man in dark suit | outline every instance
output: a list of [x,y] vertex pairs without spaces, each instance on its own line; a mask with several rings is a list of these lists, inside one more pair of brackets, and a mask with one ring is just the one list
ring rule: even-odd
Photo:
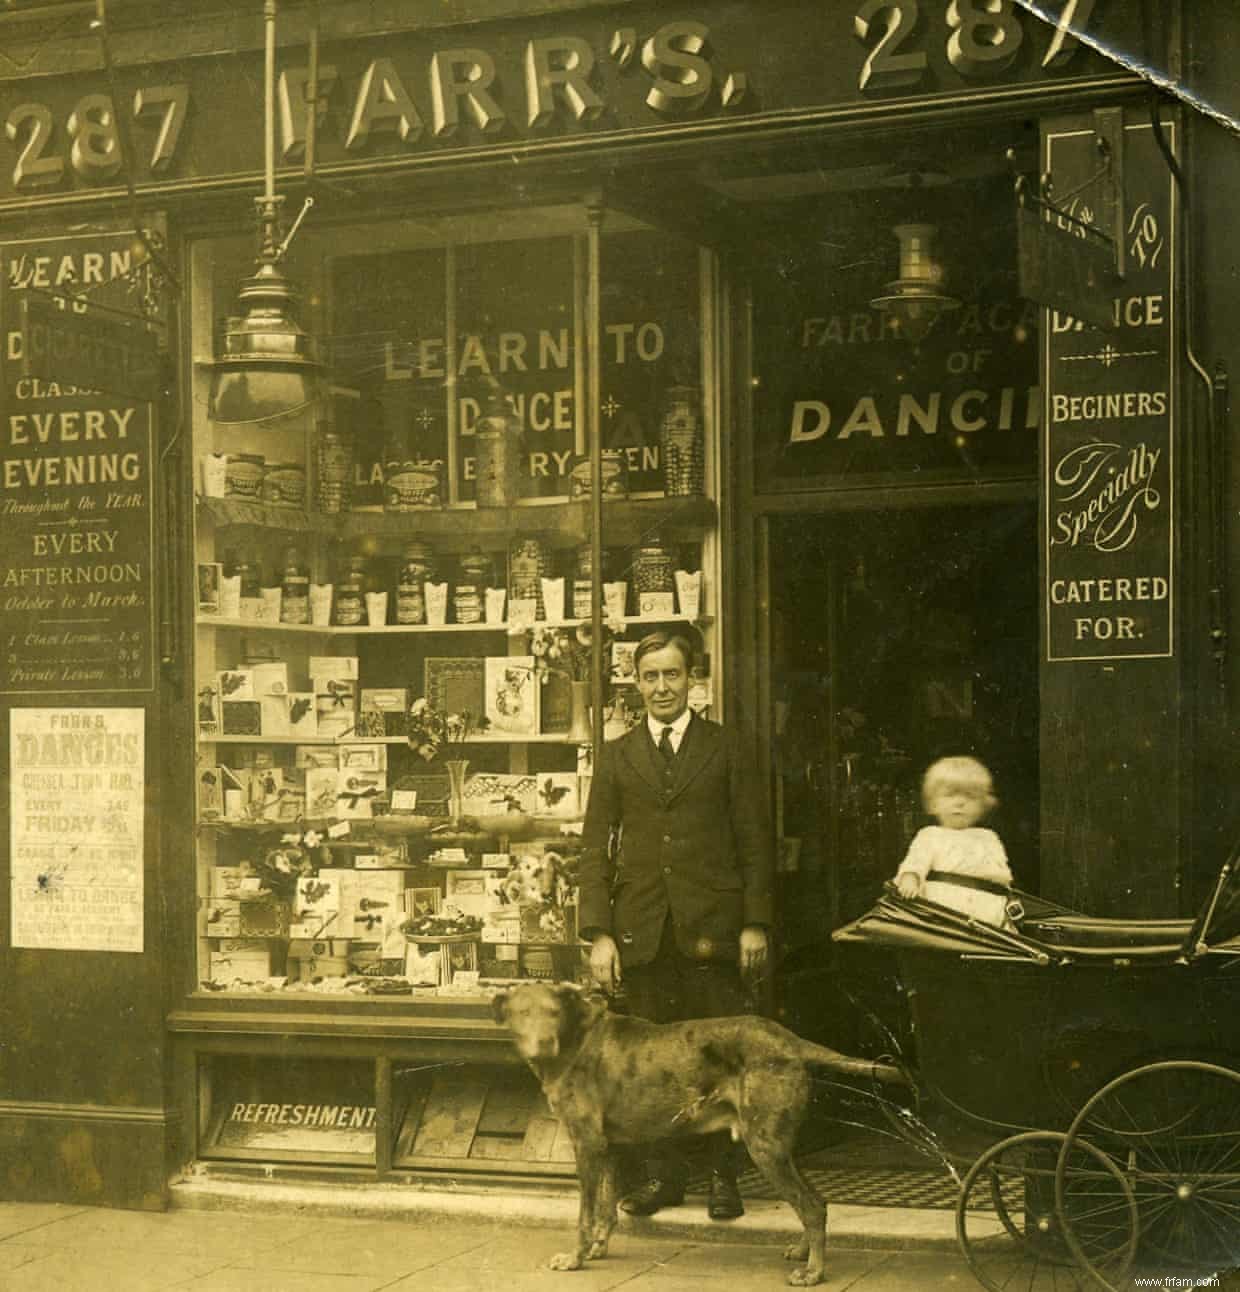
[[[660,1023],[744,1013],[750,1008],[743,979],[755,979],[765,967],[772,916],[773,853],[756,791],[753,764],[731,732],[690,712],[688,698],[692,646],[684,637],[656,631],[642,640],[634,655],[637,684],[647,707],[647,720],[599,751],[583,833],[579,917],[583,935],[591,940],[591,972],[600,986],[612,994],[623,984],[632,1013]],[[647,1166],[647,1180],[623,1198],[621,1208],[645,1216],[683,1200],[688,1166],[670,1145],[657,1145]],[[713,1174],[707,1210],[713,1219],[733,1219],[744,1211],[736,1180],[736,1153],[725,1131],[711,1138]]]

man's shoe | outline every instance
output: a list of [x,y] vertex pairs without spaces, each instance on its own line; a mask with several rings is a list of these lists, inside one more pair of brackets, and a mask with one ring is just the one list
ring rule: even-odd
[[707,1212],[710,1219],[720,1221],[735,1219],[743,1215],[745,1210],[736,1180],[715,1171],[712,1176],[707,1207]]
[[619,1203],[619,1208],[627,1214],[637,1216],[647,1216],[655,1214],[662,1208],[681,1204],[684,1199],[683,1187],[674,1186],[658,1178],[650,1178],[627,1194]]

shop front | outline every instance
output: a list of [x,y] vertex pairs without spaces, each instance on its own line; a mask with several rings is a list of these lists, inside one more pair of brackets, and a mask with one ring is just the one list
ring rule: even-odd
[[[0,1081],[7,1195],[159,1207],[178,1172],[323,1173],[342,1179],[571,1177],[572,1151],[489,1010],[500,984],[582,976],[573,876],[595,735],[611,739],[639,719],[631,651],[655,627],[688,632],[696,645],[691,705],[747,732],[770,793],[781,856],[779,942],[790,970],[871,901],[917,826],[919,772],[941,752],[974,752],[992,767],[1003,803],[997,821],[1022,886],[1135,913],[1179,905],[1185,867],[1179,588],[1186,586],[1181,413],[1179,200],[1162,149],[1181,150],[1175,120],[1154,127],[1136,82],[1071,34],[1137,43],[1128,15],[1072,4],[1057,27],[1008,5],[796,5],[481,4],[415,28],[395,6],[281,5],[268,61],[262,5],[219,4],[147,56],[143,6],[116,6],[106,59],[94,39],[36,53],[38,76],[3,85],[13,160],[1,193],[8,412],[4,473],[10,896],[5,1035]],[[1129,263],[1106,330],[1028,296],[1012,177],[1044,170],[1093,198],[1076,215],[1113,233],[1120,207]],[[1095,165],[1096,139],[1123,140],[1123,167]],[[1152,800],[1155,766],[1178,805]]]

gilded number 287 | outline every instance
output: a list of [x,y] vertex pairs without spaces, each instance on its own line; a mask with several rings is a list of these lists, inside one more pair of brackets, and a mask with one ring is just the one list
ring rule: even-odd
[[[864,0],[854,18],[854,31],[860,40],[873,44],[858,76],[861,91],[878,91],[916,85],[924,78],[928,65],[925,49],[915,38],[922,19],[921,0]],[[945,51],[949,64],[964,77],[983,77],[999,73],[1011,64],[1024,41],[1025,29],[1012,0],[951,0],[944,12],[946,26]],[[1042,63],[1044,69],[1060,67],[1072,58],[1078,46],[1071,32],[1085,29],[1096,0],[1066,0]]]

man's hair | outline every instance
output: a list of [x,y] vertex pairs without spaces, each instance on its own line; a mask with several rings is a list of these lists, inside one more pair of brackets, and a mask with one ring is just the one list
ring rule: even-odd
[[693,644],[685,635],[664,630],[657,630],[646,635],[638,644],[634,652],[633,660],[635,673],[640,676],[640,667],[642,659],[649,653],[673,646],[681,652],[686,671],[691,668],[694,656]]

